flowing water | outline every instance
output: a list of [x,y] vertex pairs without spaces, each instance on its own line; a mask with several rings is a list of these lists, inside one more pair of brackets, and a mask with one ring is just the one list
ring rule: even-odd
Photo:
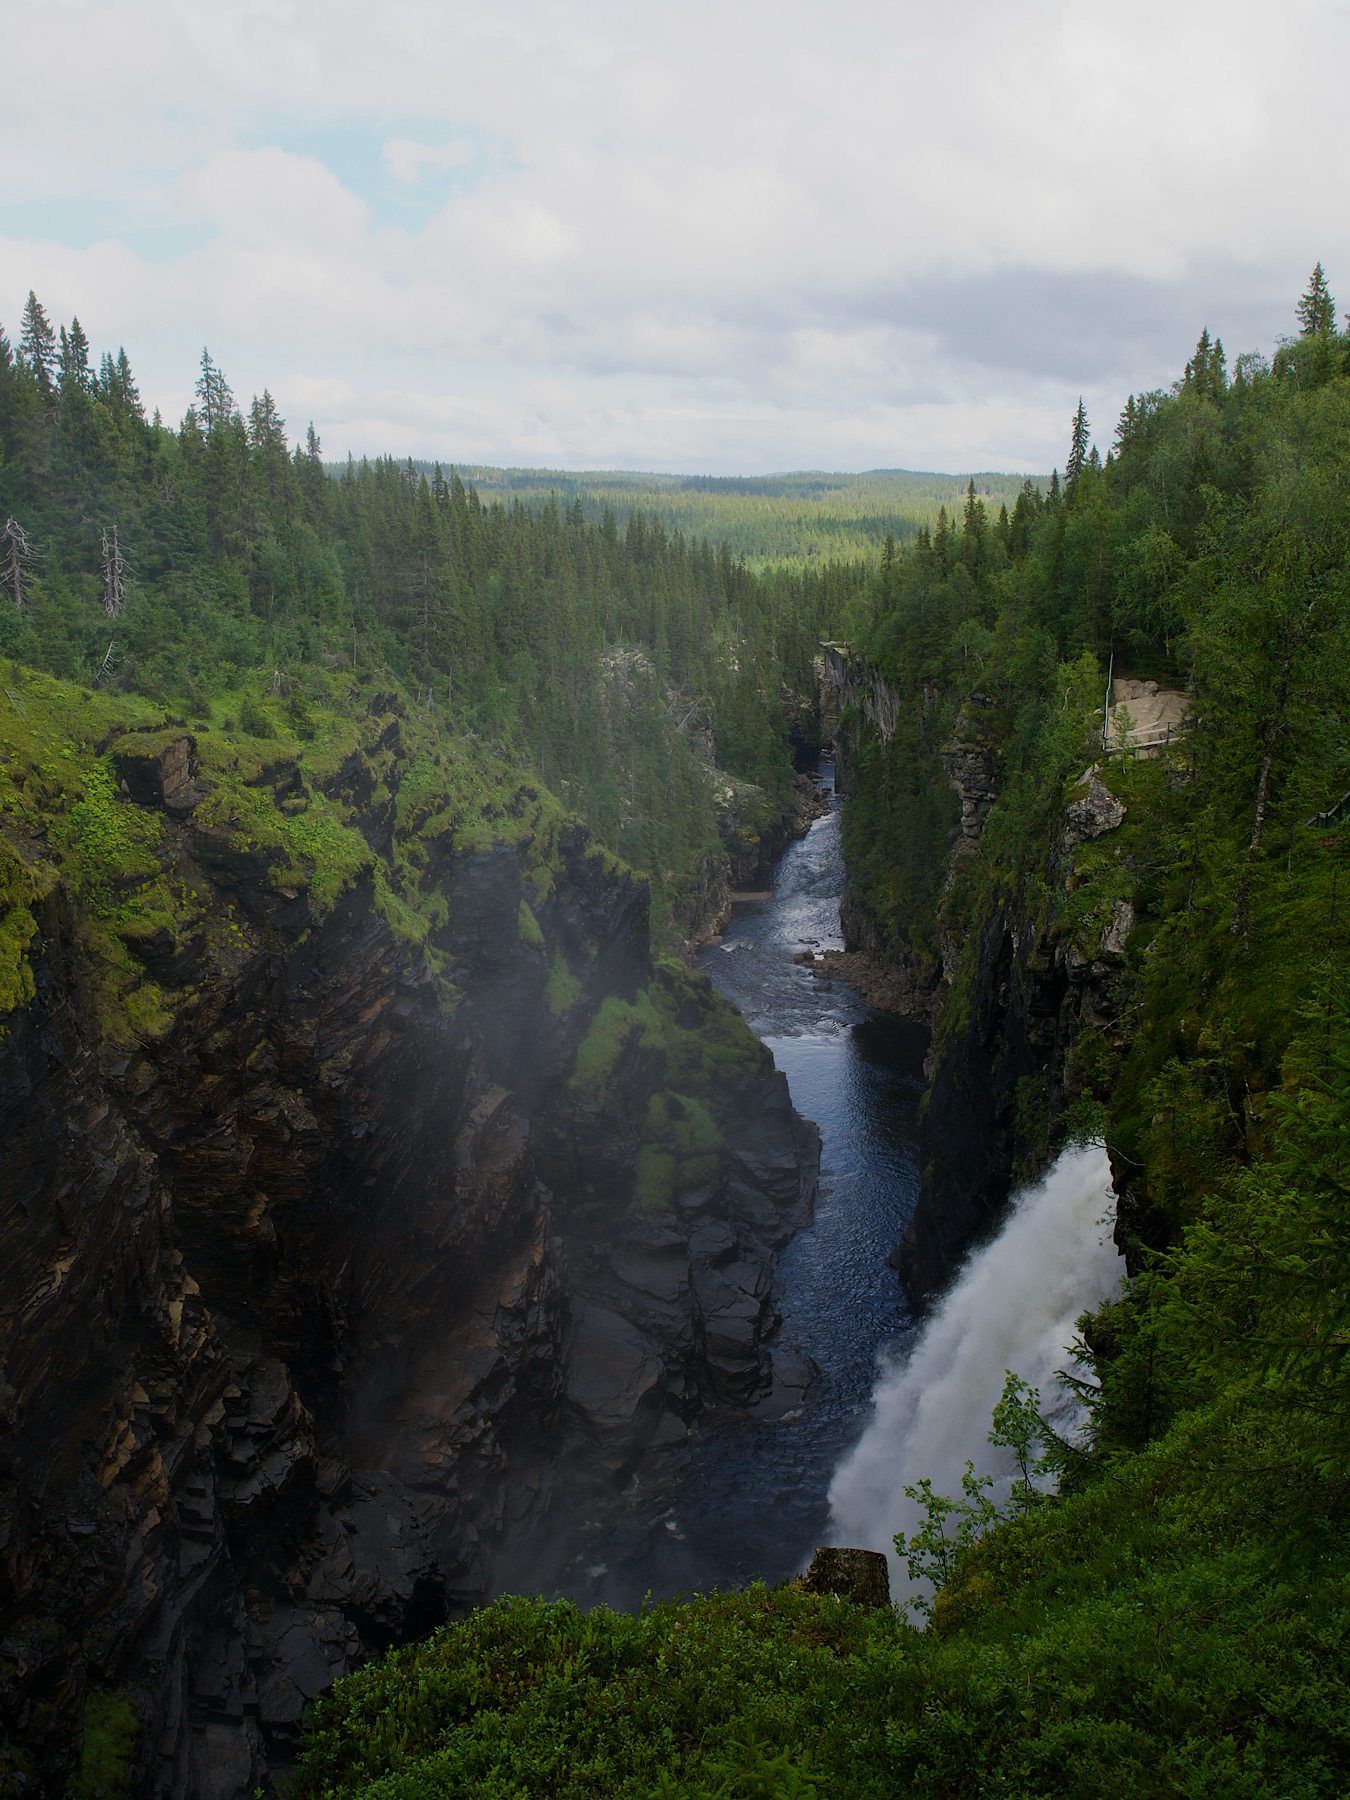
[[503,1563],[498,1579],[570,1596],[580,1603],[634,1607],[649,1590],[656,1597],[791,1575],[825,1535],[831,1474],[865,1424],[879,1349],[901,1344],[913,1325],[897,1280],[883,1261],[908,1221],[918,1190],[917,1124],[925,1034],[911,1024],[870,1011],[846,985],[820,983],[791,957],[798,950],[842,948],[838,908],[843,886],[837,802],[829,763],[821,768],[831,810],[780,858],[770,897],[737,901],[721,943],[703,950],[698,965],[742,1011],[788,1077],[794,1105],[823,1132],[822,1177],[814,1224],[795,1237],[779,1259],[773,1302],[783,1321],[774,1343],[811,1357],[821,1371],[799,1415],[772,1422],[749,1418],[704,1420],[696,1430],[683,1466],[672,1476],[638,1478],[620,1499],[572,1523],[545,1554]]
[[643,1599],[779,1579],[799,1571],[815,1546],[828,1541],[889,1550],[891,1534],[918,1522],[902,1486],[929,1474],[940,1491],[958,1493],[965,1459],[1002,1474],[985,1440],[1006,1367],[1015,1369],[1052,1399],[1053,1369],[1064,1363],[1076,1315],[1113,1286],[1117,1263],[1105,1228],[1105,1158],[1097,1151],[1063,1158],[1040,1188],[1020,1198],[999,1239],[977,1252],[936,1314],[919,1332],[884,1258],[908,1223],[919,1189],[918,1119],[925,1034],[912,1024],[870,1011],[846,985],[821,983],[791,959],[796,950],[842,948],[838,909],[843,883],[837,802],[829,763],[821,767],[831,809],[780,859],[771,895],[737,902],[722,941],[702,951],[698,964],[743,1013],[787,1076],[794,1104],[822,1130],[822,1179],[814,1223],[795,1237],[779,1259],[774,1298],[783,1323],[774,1344],[811,1357],[821,1372],[800,1411],[777,1420],[707,1419],[699,1425],[678,1469],[637,1477],[624,1493],[562,1522],[554,1509],[545,1546],[525,1546],[499,1566],[500,1583],[630,1609]]

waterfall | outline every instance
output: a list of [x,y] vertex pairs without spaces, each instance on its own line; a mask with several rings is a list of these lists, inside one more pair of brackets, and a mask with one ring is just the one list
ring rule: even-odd
[[966,1460],[1003,1483],[1004,1496],[1013,1469],[1008,1454],[987,1444],[991,1414],[1010,1369],[1041,1391],[1041,1411],[1064,1436],[1081,1422],[1081,1405],[1053,1379],[1057,1368],[1065,1367],[1077,1317],[1114,1292],[1123,1268],[1111,1239],[1108,1161],[1101,1147],[1064,1151],[1041,1183],[1020,1192],[998,1237],[971,1255],[952,1288],[909,1346],[880,1368],[873,1396],[873,1416],[857,1446],[839,1465],[830,1488],[833,1542],[885,1551],[891,1559],[893,1593],[900,1599],[916,1589],[891,1546],[895,1532],[913,1533],[922,1516],[902,1490],[928,1476],[937,1492],[959,1497]]

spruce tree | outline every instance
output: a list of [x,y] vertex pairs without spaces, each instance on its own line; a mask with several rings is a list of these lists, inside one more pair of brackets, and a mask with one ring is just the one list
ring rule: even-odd
[[207,436],[211,436],[227,424],[235,409],[234,397],[220,368],[213,362],[208,349],[204,347],[195,391],[200,403],[200,426]]
[[137,385],[124,347],[120,347],[114,368],[117,396],[118,402],[126,413],[143,421],[143,406]]
[[56,355],[56,338],[54,330],[34,292],[30,290],[23,312],[20,342],[20,349],[23,359],[45,393],[52,389],[52,372]]
[[1080,395],[1072,429],[1071,448],[1065,471],[1065,490],[1070,493],[1087,463],[1089,447],[1090,429],[1083,399]]
[[77,317],[74,317],[68,334],[64,326],[60,328],[59,370],[62,387],[88,392],[91,384],[91,374],[89,364],[89,344]]
[[255,448],[267,451],[285,450],[285,425],[279,414],[269,390],[265,389],[261,399],[255,395],[250,408],[248,431],[249,442]]
[[1335,326],[1335,306],[1319,259],[1312,273],[1309,283],[1296,308],[1301,337],[1312,337],[1333,331]]

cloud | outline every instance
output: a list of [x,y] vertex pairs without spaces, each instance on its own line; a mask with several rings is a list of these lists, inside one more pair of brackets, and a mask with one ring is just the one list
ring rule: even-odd
[[[1350,297],[1350,218],[1331,201],[1350,28],[1346,7],[1291,0],[1276,23],[1254,0],[1137,0],[1114,10],[1035,0],[1017,8],[972,0],[957,23],[931,0],[841,0],[826,13],[799,0],[639,9],[615,0],[519,0],[488,12],[423,0],[386,0],[378,21],[356,0],[52,0],[12,20],[7,52],[30,76],[13,90],[1,185],[23,211],[0,208],[0,316],[12,327],[30,284],[59,317],[77,311],[95,341],[126,342],[144,389],[170,412],[207,340],[241,394],[265,385],[319,411],[326,449],[734,470],[805,464],[1041,467],[1062,459],[1067,420],[1081,391],[1104,439],[1125,394],[1171,379],[1206,324],[1236,353],[1292,327],[1292,304],[1318,256]],[[56,25],[82,56],[53,60],[42,49]]]

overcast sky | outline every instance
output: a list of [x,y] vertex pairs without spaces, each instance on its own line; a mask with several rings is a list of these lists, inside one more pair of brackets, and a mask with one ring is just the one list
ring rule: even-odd
[[382,451],[489,463],[738,472],[808,468],[1046,469],[1061,462],[1080,391],[1104,448],[1125,395],[1172,379],[1206,324],[1230,351],[1273,348],[1318,257],[1343,308],[1350,304],[1350,221],[1345,172],[1350,5],[1238,0],[1023,0],[941,6],[934,0],[687,0],[679,6],[601,0],[4,0],[5,93],[0,201],[0,317],[12,338],[30,285],[57,320],[77,312],[97,352],[124,342],[147,401],[178,421],[206,343],[242,400],[269,385],[293,432],[314,419],[328,455]]

